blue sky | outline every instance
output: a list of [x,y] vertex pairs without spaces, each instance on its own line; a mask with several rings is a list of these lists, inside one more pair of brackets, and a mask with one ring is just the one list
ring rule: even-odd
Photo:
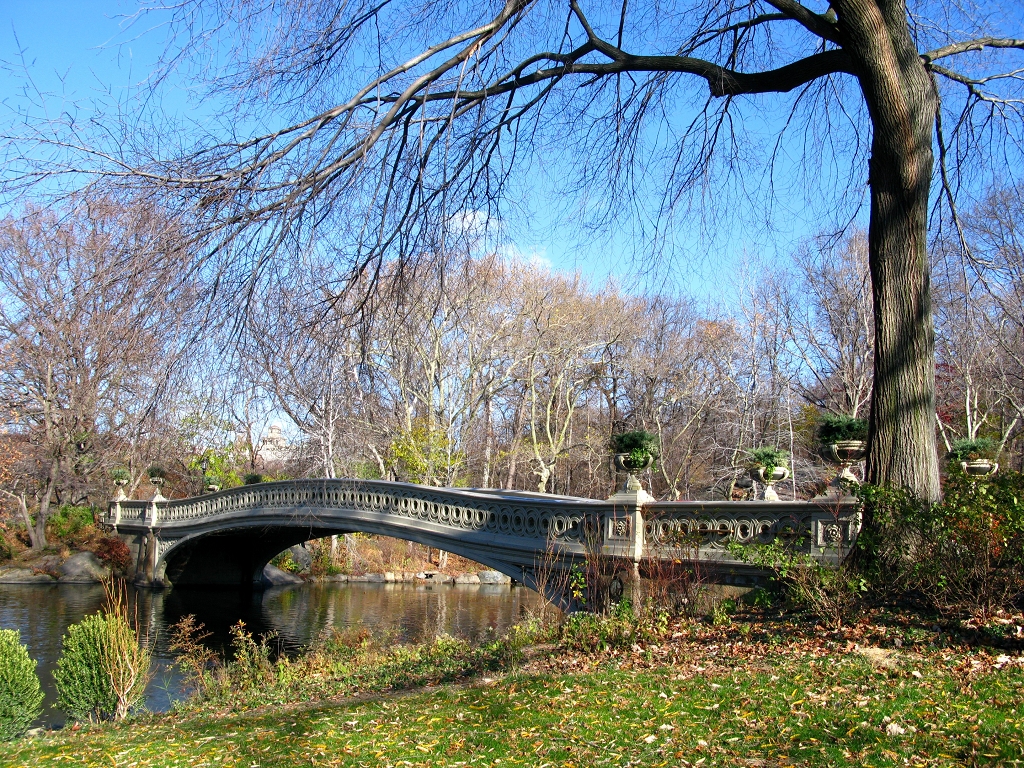
[[[31,92],[36,89],[46,94],[45,110],[77,109],[77,115],[86,116],[93,99],[123,98],[148,77],[164,48],[167,31],[158,27],[149,29],[127,28],[125,18],[137,8],[134,0],[35,0],[31,2],[3,1],[5,22],[0,32],[0,57],[7,66],[2,75],[2,97],[8,109],[39,111],[43,102]],[[813,234],[813,222],[808,221],[798,195],[779,197],[770,235],[762,228],[751,234],[738,223],[722,238],[709,258],[697,223],[679,239],[682,252],[671,260],[674,264],[694,264],[693,268],[673,269],[657,268],[644,282],[662,288],[673,286],[695,295],[730,300],[731,278],[744,258],[758,256],[787,256],[803,238]],[[540,199],[534,209],[534,226],[514,226],[514,249],[527,258],[538,258],[558,269],[579,269],[597,283],[612,275],[622,283],[629,283],[635,263],[628,255],[633,248],[614,232],[597,241],[581,242],[570,228],[551,218]],[[180,83],[172,82],[162,91],[161,108],[179,116],[198,116]]]

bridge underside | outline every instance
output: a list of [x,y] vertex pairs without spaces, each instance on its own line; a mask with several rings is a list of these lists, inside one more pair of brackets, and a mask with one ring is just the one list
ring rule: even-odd
[[537,584],[537,568],[562,571],[584,558],[567,551],[553,564],[533,551],[525,552],[512,548],[496,546],[490,541],[464,541],[428,527],[397,525],[392,521],[333,521],[320,519],[317,525],[262,521],[249,523],[239,521],[232,527],[193,532],[180,538],[157,537],[140,530],[133,534],[123,530],[122,535],[129,543],[135,565],[134,579],[138,584],[161,587],[221,586],[225,587],[262,588],[262,569],[273,557],[290,547],[309,540],[358,532],[392,537],[447,551],[502,573],[534,589],[544,589],[544,583]]
[[352,531],[298,529],[282,527],[234,530],[212,533],[185,541],[169,552],[163,562],[162,573],[156,574],[160,581],[178,586],[260,586],[264,566],[279,553],[290,547],[308,540]]

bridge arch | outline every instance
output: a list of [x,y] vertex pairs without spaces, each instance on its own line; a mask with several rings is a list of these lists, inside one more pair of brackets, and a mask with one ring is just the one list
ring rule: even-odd
[[581,533],[584,519],[599,517],[609,505],[593,500],[491,490],[445,489],[380,481],[336,480],[304,480],[261,483],[185,500],[123,501],[111,503],[107,518],[134,551],[137,581],[158,585],[218,585],[250,586],[259,581],[264,565],[276,554],[302,541],[333,535],[360,532],[394,537],[451,552],[505,574],[536,590],[538,586],[535,572],[546,552],[554,546],[564,567],[585,555]]
[[605,501],[490,489],[450,489],[382,481],[307,479],[256,484],[182,500],[111,501],[104,519],[128,544],[133,553],[135,583],[159,586],[172,584],[252,586],[272,556],[301,541],[337,534],[360,532],[389,536],[449,551],[503,573],[535,589],[561,579],[546,577],[596,556],[613,568],[639,564],[642,558],[700,559],[702,573],[713,579],[739,585],[756,583],[765,574],[729,556],[729,542],[767,542],[789,533],[811,557],[835,563],[850,549],[859,529],[859,512],[854,501],[834,498],[799,502],[653,502],[642,492],[622,492]]

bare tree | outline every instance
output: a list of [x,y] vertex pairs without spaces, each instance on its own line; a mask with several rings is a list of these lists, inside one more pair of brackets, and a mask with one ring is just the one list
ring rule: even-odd
[[30,209],[20,218],[0,222],[0,345],[6,351],[7,363],[0,370],[0,398],[15,430],[25,430],[37,447],[41,469],[34,492],[37,502],[34,527],[29,528],[34,548],[46,547],[46,523],[59,489],[82,492],[94,476],[126,453],[125,446],[138,438],[156,407],[156,399],[171,372],[192,295],[175,281],[179,237],[173,223],[146,208],[121,205],[114,201],[81,199],[61,218],[54,212]]
[[801,395],[820,409],[855,416],[863,416],[871,398],[874,340],[867,238],[864,233],[857,232],[834,247],[804,250],[796,256],[795,278],[780,288],[778,305],[802,370],[808,377],[807,383],[795,379]]
[[[725,159],[724,179],[741,185],[739,127],[749,115],[761,129],[763,110],[776,105],[784,117],[767,153],[771,165],[788,133],[804,131],[796,145],[809,163],[809,179],[832,179],[832,193],[855,188],[866,167],[871,211],[868,233],[876,341],[868,466],[870,480],[906,486],[931,499],[939,495],[934,426],[934,353],[927,246],[928,208],[936,165],[948,201],[978,165],[965,159],[980,147],[1001,147],[1016,157],[1020,128],[1018,57],[1024,42],[999,28],[1001,14],[942,1],[907,4],[905,0],[836,0],[818,11],[793,0],[699,0],[612,8],[513,0],[466,7],[433,1],[336,4],[333,0],[295,0],[262,5],[248,0],[183,0],[171,7],[183,36],[198,47],[220,28],[230,33],[235,65],[213,83],[217,92],[238,94],[243,118],[276,107],[297,120],[262,135],[200,146],[174,157],[155,154],[154,144],[125,135],[105,146],[82,134],[82,121],[34,123],[35,132],[8,145],[7,189],[17,191],[36,180],[86,172],[153,186],[194,207],[220,253],[260,253],[243,261],[246,274],[278,249],[330,223],[347,243],[353,274],[374,273],[389,252],[413,263],[424,254],[441,254],[438,227],[463,211],[498,210],[515,166],[550,139],[564,153],[571,135],[582,151],[578,181],[608,191],[601,219],[640,203],[622,190],[640,183],[650,155],[664,160],[655,220],[668,226],[683,211],[679,203],[689,191],[705,195],[718,152]],[[71,162],[35,151],[40,144],[72,151]],[[668,146],[651,138],[646,129],[658,121],[668,129]],[[675,99],[694,105],[696,118],[679,118]],[[243,237],[246,247],[227,252],[224,241]],[[761,94],[796,94],[773,103]],[[993,53],[1007,64],[996,70]],[[693,82],[706,84],[706,99]]]

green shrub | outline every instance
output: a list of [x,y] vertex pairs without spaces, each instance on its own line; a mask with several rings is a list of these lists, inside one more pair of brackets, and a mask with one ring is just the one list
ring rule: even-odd
[[638,615],[629,599],[623,599],[614,605],[610,613],[605,615],[580,611],[567,616],[560,629],[560,644],[567,649],[585,653],[616,649],[630,648],[638,642],[658,637],[666,628],[668,615],[664,612],[648,612]]
[[953,442],[947,457],[950,461],[957,463],[980,459],[995,459],[999,446],[998,442],[990,438],[976,438],[974,439],[960,439]]
[[785,467],[790,455],[787,451],[770,446],[764,446],[754,449],[748,452],[749,462],[751,468],[764,467],[764,477],[769,480],[777,467]]
[[611,438],[611,445],[614,453],[629,454],[628,466],[639,469],[647,463],[648,457],[655,460],[660,457],[660,449],[658,437],[644,430],[613,434]]
[[298,573],[302,570],[302,566],[295,561],[290,550],[285,550],[271,559],[270,564],[284,571],[291,573]]
[[254,473],[249,473],[244,476],[244,484],[247,485],[257,484],[265,482],[265,478],[262,474]]
[[257,641],[250,632],[246,631],[244,622],[240,621],[231,627],[233,658],[226,668],[232,688],[244,694],[270,686],[275,682],[274,666],[270,659],[271,651],[269,642],[274,635],[262,635]]
[[819,441],[825,445],[850,440],[867,440],[868,424],[867,420],[843,414],[825,414],[819,419],[817,432]]
[[979,481],[955,472],[945,479],[943,502],[935,503],[924,501],[903,490],[863,485],[857,491],[864,505],[866,525],[858,540],[858,559],[873,591],[882,598],[911,598],[926,608],[947,614],[979,613],[988,614],[1003,608],[1010,609],[1024,596],[1024,474],[1009,471]]
[[767,544],[741,544],[733,541],[728,547],[729,553],[740,560],[771,572],[775,581],[782,587],[787,600],[794,606],[807,609],[831,629],[838,629],[853,616],[867,587],[866,583],[850,565],[835,566],[822,562],[802,551],[803,540],[799,539],[787,541],[779,539]]
[[20,636],[18,630],[0,629],[0,741],[7,741],[21,736],[42,711],[43,695],[36,672],[37,662],[29,656],[26,646],[20,644]]
[[65,505],[59,508],[57,514],[51,516],[47,522],[48,534],[59,540],[66,541],[74,539],[84,532],[94,524],[94,516],[92,507]]
[[106,614],[98,613],[69,628],[62,642],[62,653],[54,673],[59,706],[70,717],[77,720],[123,719],[141,704],[149,675],[150,652],[139,644],[136,633],[127,619],[122,604]]
[[116,698],[104,665],[104,647],[107,631],[107,620],[102,614],[95,614],[84,618],[80,623],[70,626],[62,641],[62,654],[58,661],[54,676],[58,696],[57,705],[70,717],[77,720],[101,720],[111,716],[116,709]]
[[122,482],[126,483],[131,481],[131,473],[125,468],[119,467],[111,470],[110,475],[111,480],[115,482]]
[[165,479],[167,474],[165,468],[158,464],[152,464],[147,470],[147,474],[150,479]]

